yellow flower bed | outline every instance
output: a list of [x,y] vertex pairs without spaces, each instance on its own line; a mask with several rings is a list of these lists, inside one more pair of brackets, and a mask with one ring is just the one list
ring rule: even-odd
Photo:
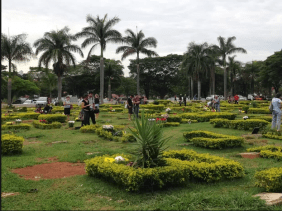
[[256,182],[256,184],[258,187],[262,187],[266,189],[266,191],[276,191],[281,192],[282,190],[282,167],[278,168],[272,168],[261,171],[256,172],[255,176]]
[[23,147],[24,138],[19,136],[7,134],[5,134],[1,136],[1,152],[2,154],[15,153],[21,152]]

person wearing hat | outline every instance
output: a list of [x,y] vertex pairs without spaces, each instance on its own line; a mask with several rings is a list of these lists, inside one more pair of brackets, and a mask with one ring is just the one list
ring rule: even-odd
[[86,125],[90,125],[89,120],[90,109],[90,105],[88,99],[88,94],[84,94],[83,97],[82,103],[81,104],[81,108],[84,112],[84,118],[82,122],[82,125],[80,126]]

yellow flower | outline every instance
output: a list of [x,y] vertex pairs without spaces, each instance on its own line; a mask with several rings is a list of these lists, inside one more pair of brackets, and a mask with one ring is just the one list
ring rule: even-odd
[[104,161],[106,162],[110,162],[111,163],[115,162],[115,159],[113,159],[115,158],[105,157]]

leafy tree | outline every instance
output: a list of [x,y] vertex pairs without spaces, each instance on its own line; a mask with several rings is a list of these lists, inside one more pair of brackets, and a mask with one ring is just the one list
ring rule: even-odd
[[157,47],[157,40],[153,37],[149,37],[145,39],[145,35],[144,34],[141,30],[135,34],[132,30],[128,29],[124,32],[128,35],[127,36],[123,38],[123,42],[128,45],[118,47],[116,51],[116,53],[118,53],[123,52],[122,56],[122,60],[131,55],[136,53],[137,55],[137,63],[136,61],[137,69],[137,93],[139,96],[140,92],[140,84],[139,79],[140,81],[139,59],[139,55],[140,53],[144,54],[149,57],[154,56],[158,56],[158,54],[154,51],[146,49],[149,47]]
[[121,77],[121,81],[120,86],[116,89],[116,93],[120,95],[121,94],[125,94],[127,97],[131,95],[134,95],[136,91],[135,92],[136,84],[136,80],[132,79],[134,78],[128,77]]
[[227,99],[227,70],[226,68],[227,64],[226,59],[228,55],[239,52],[242,53],[247,53],[247,52],[244,48],[238,47],[236,47],[233,43],[234,40],[236,40],[236,38],[235,36],[227,38],[227,40],[224,38],[220,36],[217,38],[219,42],[219,46],[213,46],[218,52],[219,53],[222,60],[222,65],[224,69],[224,98]]
[[95,18],[91,17],[93,16],[88,15],[86,19],[90,26],[82,28],[82,32],[77,33],[76,36],[77,38],[86,37],[86,38],[82,44],[82,48],[84,48],[88,46],[89,45],[93,44],[88,54],[88,59],[93,51],[99,44],[101,48],[100,65],[100,100],[101,104],[103,104],[104,94],[104,64],[103,53],[106,49],[106,44],[109,43],[117,43],[122,41],[122,37],[120,33],[116,30],[112,29],[114,25],[118,23],[120,19],[116,17],[113,18],[108,20],[107,17],[107,13],[102,19],[98,16]]
[[17,76],[15,76],[13,80],[12,85],[13,96],[18,97],[26,95],[31,95],[38,94],[40,93],[40,89],[37,87],[35,83],[28,80],[24,80]]
[[241,64],[240,62],[235,60],[236,55],[235,55],[231,57],[228,57],[227,68],[230,73],[231,85],[231,92],[230,90],[231,96],[234,96],[234,91],[235,93],[234,86],[235,77],[237,73],[239,68],[240,68]]
[[56,31],[46,32],[43,37],[35,41],[34,46],[36,49],[36,55],[43,52],[39,59],[38,65],[40,68],[43,64],[47,69],[51,61],[53,64],[53,69],[54,73],[58,76],[58,100],[61,101],[62,89],[62,77],[64,72],[68,70],[68,66],[72,64],[75,66],[76,61],[74,56],[71,52],[79,53],[83,58],[83,53],[80,48],[76,45],[71,44],[71,42],[76,40],[75,36],[71,35],[69,32],[69,27],[64,28]]
[[[12,104],[11,96],[12,84],[12,77],[11,72],[16,70],[16,66],[14,62],[24,62],[29,61],[31,57],[33,57],[34,54],[30,45],[30,44],[25,41],[27,36],[26,34],[20,34],[15,36],[11,36],[11,37],[4,34],[1,34],[1,61],[7,60],[8,62],[9,71],[8,88],[8,105]],[[1,69],[3,68],[1,64]]]

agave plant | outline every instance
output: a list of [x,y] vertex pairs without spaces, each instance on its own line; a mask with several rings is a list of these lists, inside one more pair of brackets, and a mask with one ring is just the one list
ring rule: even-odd
[[159,166],[165,166],[165,161],[162,157],[162,152],[168,148],[166,145],[170,137],[163,137],[163,130],[162,126],[154,121],[148,121],[148,119],[142,110],[141,120],[135,117],[134,124],[135,130],[130,129],[132,134],[136,138],[138,146],[136,150],[137,160],[136,159],[137,166],[145,168],[149,168]]

